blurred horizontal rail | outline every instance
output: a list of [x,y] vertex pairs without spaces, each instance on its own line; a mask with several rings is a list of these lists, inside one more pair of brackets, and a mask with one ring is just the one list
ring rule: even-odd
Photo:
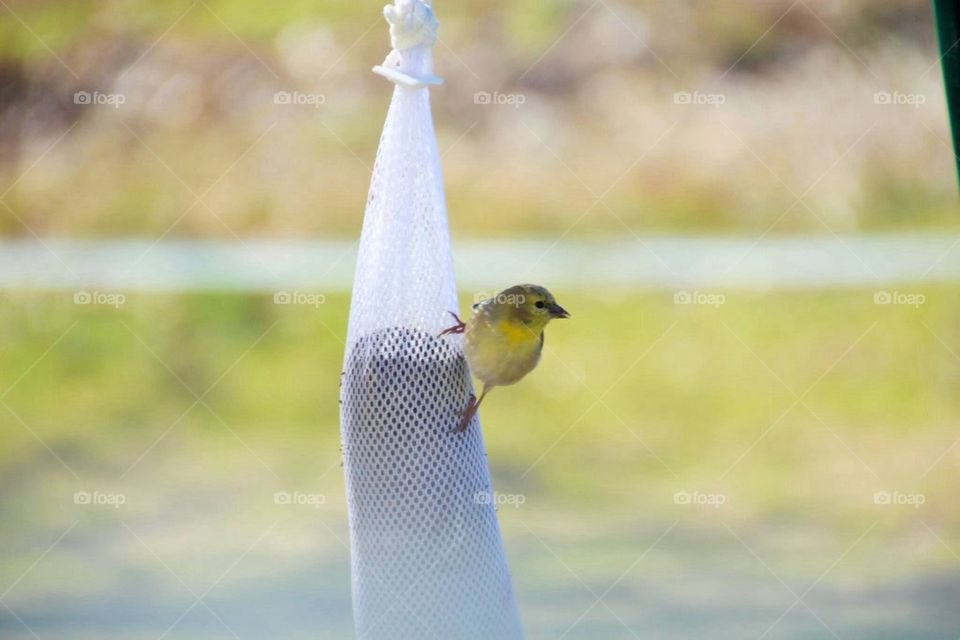
[[[960,235],[912,234],[837,235],[752,238],[705,236],[660,236],[609,241],[477,240],[456,243],[454,249],[459,285],[464,292],[502,287],[519,281],[542,282],[554,287],[592,289],[601,286],[622,289],[673,289],[684,288],[783,289],[848,288],[960,281]],[[351,289],[357,245],[340,241],[285,241],[248,239],[241,242],[197,241],[154,241],[138,239],[85,240],[47,237],[41,240],[0,240],[0,290],[57,290],[190,291],[219,290],[253,292],[297,290],[335,293]]]

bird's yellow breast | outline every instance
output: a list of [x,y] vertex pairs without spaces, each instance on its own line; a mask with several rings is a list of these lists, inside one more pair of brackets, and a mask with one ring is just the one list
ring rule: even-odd
[[520,379],[535,367],[539,360],[542,347],[541,331],[535,331],[520,321],[507,318],[496,318],[484,310],[472,320],[466,333],[465,353],[473,373],[487,386],[498,386],[512,384]]
[[540,341],[540,337],[527,326],[521,322],[508,319],[504,319],[499,322],[497,327],[499,331],[511,347],[515,347],[520,348],[533,345]]

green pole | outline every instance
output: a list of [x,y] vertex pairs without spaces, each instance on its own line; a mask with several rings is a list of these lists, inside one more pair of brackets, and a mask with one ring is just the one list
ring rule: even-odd
[[957,163],[958,177],[960,179],[960,157],[958,153],[960,149],[960,6],[960,0],[933,0],[933,6],[941,55],[941,60],[955,159]]

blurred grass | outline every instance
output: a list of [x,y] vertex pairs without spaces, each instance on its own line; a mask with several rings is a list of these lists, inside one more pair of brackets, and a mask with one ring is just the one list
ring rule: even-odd
[[[72,38],[81,40],[100,27],[111,26],[131,30],[161,31],[182,15],[186,25],[206,34],[223,28],[213,15],[218,16],[242,37],[271,38],[291,24],[312,19],[321,19],[335,25],[356,20],[358,15],[379,16],[383,3],[379,0],[352,2],[333,0],[320,4],[303,0],[291,0],[280,5],[264,0],[175,0],[159,4],[141,0],[122,0],[105,5],[95,0],[68,0],[63,2],[11,0],[6,4],[54,49],[65,48]],[[790,6],[789,2],[768,2],[745,0],[741,6],[751,11],[735,14],[722,5],[703,3],[694,11],[651,0],[641,0],[618,8],[643,12],[657,21],[680,15],[692,16],[696,23],[713,25],[712,42],[691,42],[686,44],[700,55],[701,47],[712,48],[722,43],[731,62],[752,44],[763,45],[756,54],[769,55],[776,42],[756,42],[759,36]],[[479,21],[488,16],[508,17],[511,39],[527,40],[532,50],[538,50],[560,34],[570,13],[588,7],[571,0],[546,4],[531,0],[507,1],[498,0],[482,5],[449,3],[436,6],[436,10],[456,21],[468,20]],[[911,16],[925,4],[918,0],[886,5],[865,0],[849,0],[824,12],[826,17],[854,31],[853,45],[898,26],[905,29],[913,25],[895,23]],[[5,34],[3,51],[39,53],[43,46],[18,27],[15,19],[12,24],[4,23]]]
[[[758,294],[730,293],[720,308],[675,305],[668,293],[618,294],[615,299],[558,292],[575,319],[549,327],[545,358],[536,373],[517,387],[498,389],[484,409],[483,422],[498,491],[526,494],[529,507],[557,513],[601,509],[612,529],[641,510],[653,520],[677,515],[672,493],[683,490],[727,495],[722,518],[743,523],[795,522],[830,527],[855,526],[881,516],[894,533],[916,525],[914,509],[876,507],[871,496],[878,490],[925,493],[924,520],[949,529],[953,544],[960,543],[960,507],[951,496],[958,451],[949,449],[957,434],[956,363],[947,347],[960,354],[960,335],[953,320],[960,310],[956,287],[921,288],[927,300],[920,308],[875,305],[870,291]],[[83,478],[122,484],[197,455],[204,484],[230,484],[237,473],[272,482],[271,469],[302,483],[338,462],[338,384],[348,299],[332,294],[321,308],[274,306],[269,296],[130,294],[121,308],[77,307],[68,295],[8,295],[0,313],[4,327],[0,389],[10,389],[3,400],[23,422],[3,420],[0,478],[5,485],[76,484],[38,440],[42,440]],[[188,479],[173,476],[163,482],[172,491]],[[43,516],[15,509],[26,520]]]
[[[555,291],[574,318],[549,326],[544,358],[537,371],[518,385],[495,390],[483,407],[482,418],[495,489],[524,496],[521,507],[501,506],[499,517],[525,622],[533,637],[558,637],[596,600],[591,590],[618,586],[605,600],[631,628],[683,638],[742,636],[746,624],[759,636],[794,600],[777,578],[798,591],[818,585],[805,602],[844,636],[936,639],[955,626],[955,612],[944,604],[957,593],[954,549],[960,548],[960,506],[955,499],[959,405],[956,395],[960,287],[901,288],[927,297],[920,307],[874,305],[872,290],[729,293],[720,307],[674,305],[671,292],[617,293]],[[194,602],[184,585],[200,593],[215,586],[208,602],[230,625],[264,637],[349,637],[348,539],[338,426],[338,388],[349,299],[332,293],[320,307],[276,305],[266,295],[130,293],[120,308],[74,305],[71,292],[3,294],[0,342],[0,572],[15,588],[5,601],[40,637],[157,637]],[[620,623],[595,610],[570,637],[620,637]],[[176,626],[177,637],[212,637],[221,631],[215,620],[197,611]],[[75,491],[121,493],[126,501],[119,509],[74,504]],[[317,493],[326,497],[320,509],[274,504],[274,491]],[[718,508],[674,504],[676,491],[722,494],[727,502]],[[875,491],[924,494],[922,507],[875,505]],[[783,620],[781,636],[806,639],[822,632],[815,619]],[[3,616],[0,635],[30,638],[17,620]],[[878,614],[877,602],[896,602]]]

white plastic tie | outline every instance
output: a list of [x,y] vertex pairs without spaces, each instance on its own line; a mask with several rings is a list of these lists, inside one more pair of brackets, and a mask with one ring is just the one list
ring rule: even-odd
[[[421,0],[395,0],[395,4],[387,5],[383,9],[384,16],[389,24],[392,49],[382,64],[373,67],[373,71],[398,85],[410,88],[420,88],[430,85],[438,85],[444,81],[440,78],[432,75],[432,48],[436,43],[439,23],[428,3]],[[403,65],[406,56],[414,58],[411,54],[415,48],[425,49],[422,59],[418,65]],[[420,66],[419,73],[410,73],[410,66]],[[408,70],[401,70],[402,65],[408,67]]]

